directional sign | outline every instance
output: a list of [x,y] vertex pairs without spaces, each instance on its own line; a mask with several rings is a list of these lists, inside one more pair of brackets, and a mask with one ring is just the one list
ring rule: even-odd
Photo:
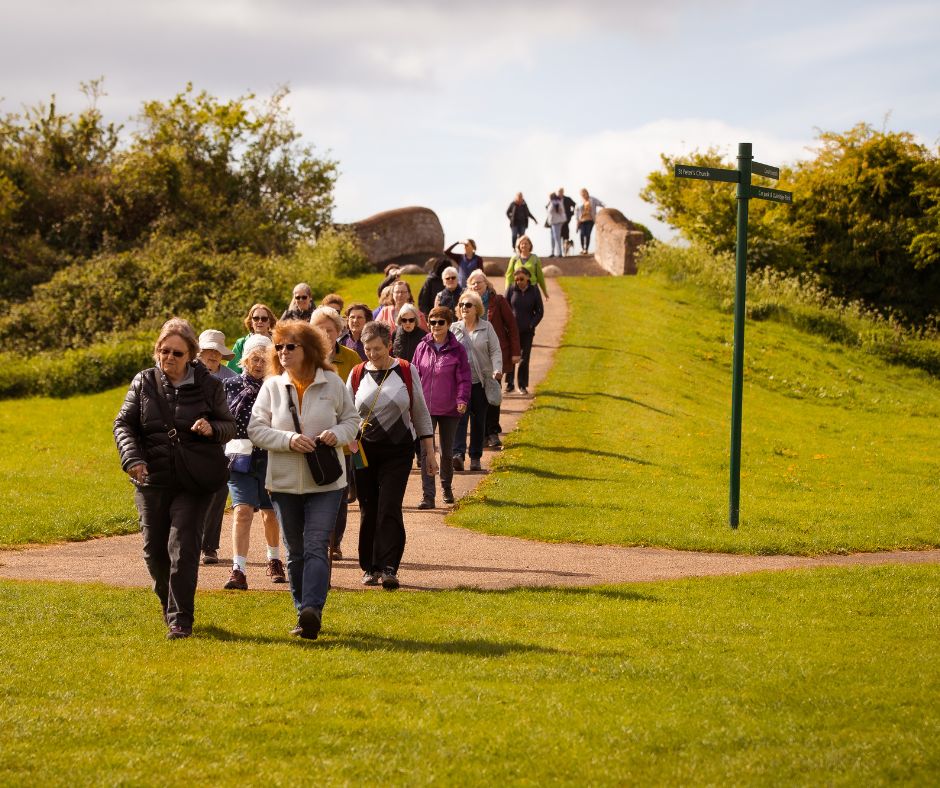
[[754,161],[751,164],[752,173],[773,179],[779,179],[779,168]]
[[707,167],[703,167],[687,165],[675,165],[674,170],[675,177],[680,177],[714,181],[728,182],[735,183],[739,182],[740,176],[738,170],[731,170]]
[[792,192],[755,186],[751,185],[750,197],[792,204]]

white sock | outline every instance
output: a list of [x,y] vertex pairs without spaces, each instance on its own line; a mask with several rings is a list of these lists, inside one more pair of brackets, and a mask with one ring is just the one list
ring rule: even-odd
[[242,573],[246,573],[247,562],[247,558],[243,556],[236,555],[233,560],[234,562],[234,567],[239,569]]
[[279,546],[273,547],[269,545],[267,547],[267,557],[269,561],[279,559]]

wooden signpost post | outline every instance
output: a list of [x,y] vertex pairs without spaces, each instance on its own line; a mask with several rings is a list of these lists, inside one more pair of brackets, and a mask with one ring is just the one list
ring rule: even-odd
[[734,170],[686,165],[675,165],[674,174],[678,177],[724,182],[737,183],[737,205],[736,264],[734,310],[731,433],[729,500],[729,524],[734,529],[738,528],[740,511],[740,465],[743,379],[747,233],[749,199],[756,198],[792,204],[792,192],[751,185],[751,173],[774,179],[779,179],[779,168],[753,161],[751,143],[738,143],[738,168]]

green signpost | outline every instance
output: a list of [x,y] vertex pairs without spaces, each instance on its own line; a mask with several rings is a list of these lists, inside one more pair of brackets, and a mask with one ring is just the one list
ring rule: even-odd
[[774,179],[779,179],[779,168],[753,161],[751,143],[738,143],[738,168],[734,170],[686,165],[675,165],[674,174],[678,177],[724,182],[737,183],[737,208],[736,265],[734,310],[732,389],[729,500],[729,524],[734,529],[738,528],[740,511],[740,467],[743,379],[747,233],[749,199],[756,198],[792,204],[792,192],[751,185],[751,175],[755,174]]

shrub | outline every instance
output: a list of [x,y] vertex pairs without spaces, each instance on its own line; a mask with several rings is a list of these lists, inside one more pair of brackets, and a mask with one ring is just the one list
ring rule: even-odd
[[[746,316],[753,320],[775,320],[844,345],[859,347],[891,363],[922,369],[935,376],[940,376],[940,335],[937,316],[929,317],[919,329],[907,326],[894,314],[883,314],[859,301],[845,302],[834,297],[811,276],[788,276],[780,272],[765,268],[751,272],[747,278]],[[718,308],[727,313],[733,312],[734,261],[730,254],[713,254],[699,244],[681,248],[653,241],[642,249],[639,267],[642,273],[659,272],[675,282],[692,282],[713,298]]]
[[84,393],[91,393],[115,386],[128,384],[136,373],[152,363],[153,339],[127,339],[114,344],[99,344],[85,349],[69,350],[53,356],[49,354],[27,357],[17,353],[0,353],[0,398],[5,399],[32,396],[66,397]]
[[293,285],[302,280],[311,284],[316,298],[338,288],[339,280],[367,270],[366,260],[351,235],[329,229],[316,244],[301,245],[292,255],[283,257],[242,254],[219,255],[207,250],[195,239],[155,239],[145,250],[98,257],[84,265],[72,265],[35,290],[33,301],[15,306],[0,322],[0,338],[13,352],[0,353],[0,399],[33,395],[62,396],[92,392],[127,383],[136,372],[150,364],[152,344],[161,323],[174,314],[188,318],[198,331],[211,327],[224,331],[230,344],[244,332],[243,318],[251,303],[266,302],[276,311],[287,303]]

